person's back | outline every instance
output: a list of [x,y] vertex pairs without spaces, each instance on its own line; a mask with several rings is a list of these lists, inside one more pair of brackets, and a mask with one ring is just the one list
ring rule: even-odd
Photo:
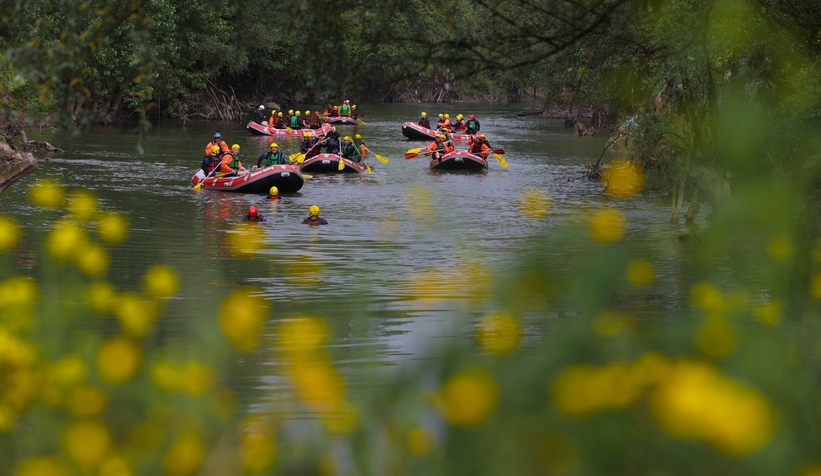
[[326,140],[326,152],[330,154],[339,154],[340,150],[340,144],[337,138],[333,134],[329,134]]

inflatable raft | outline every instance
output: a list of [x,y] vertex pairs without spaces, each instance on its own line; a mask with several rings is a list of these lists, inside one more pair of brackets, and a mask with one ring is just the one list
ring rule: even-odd
[[258,135],[264,135],[273,136],[282,135],[300,137],[302,136],[304,131],[321,132],[320,130],[327,131],[330,127],[330,125],[322,124],[320,129],[292,129],[288,128],[280,129],[268,126],[265,124],[259,124],[252,121],[247,124],[246,128],[253,134]]
[[[405,122],[402,126],[402,133],[406,138],[414,140],[434,140],[436,136],[439,132],[435,130],[426,128],[412,122]],[[454,140],[467,140],[470,134],[456,133],[452,132],[448,135]]]
[[218,175],[206,178],[206,174],[200,169],[192,178],[191,183],[193,187],[201,182],[204,189],[243,193],[267,193],[272,186],[276,186],[281,193],[292,193],[301,189],[304,183],[304,179],[300,171],[291,165],[275,165],[255,170],[249,174],[224,177]]
[[[307,173],[361,173],[366,167],[336,154],[323,153],[305,160],[300,166],[300,170]],[[340,160],[344,163],[341,171],[339,167]]]
[[432,160],[429,165],[431,170],[445,170],[449,171],[460,170],[480,172],[488,170],[488,162],[479,155],[475,155],[463,150],[457,150],[444,155],[438,160]]
[[357,119],[352,117],[346,116],[337,116],[333,117],[326,117],[325,122],[326,124],[339,125],[357,125],[358,123]]

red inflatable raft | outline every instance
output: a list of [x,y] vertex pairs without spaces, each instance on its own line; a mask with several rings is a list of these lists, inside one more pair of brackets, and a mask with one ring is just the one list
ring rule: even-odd
[[[402,134],[409,139],[418,140],[427,140],[425,139],[433,140],[440,132],[435,130],[426,128],[412,122],[405,122],[402,126]],[[452,132],[448,135],[454,140],[467,140],[470,134],[465,134]]]
[[[305,160],[300,166],[300,170],[307,173],[361,173],[366,167],[348,159],[345,159],[336,154],[331,154],[323,153]],[[343,167],[340,171],[339,164],[341,160],[343,163]]]
[[249,174],[225,177],[215,176],[206,178],[206,174],[200,169],[192,178],[191,183],[192,187],[202,182],[202,188],[223,191],[245,193],[267,193],[272,186],[276,186],[281,193],[292,193],[301,189],[304,183],[304,179],[300,171],[291,165],[274,165],[253,171]]
[[432,160],[429,165],[431,170],[445,170],[449,171],[460,170],[481,172],[488,170],[488,162],[479,155],[475,155],[463,150],[457,150],[444,155],[438,160]]
[[316,133],[321,133],[329,129],[331,125],[322,124],[320,129],[292,129],[288,128],[284,129],[279,129],[251,121],[246,126],[249,131],[250,132],[257,135],[263,135],[274,136],[278,135],[295,136],[302,136],[304,131],[310,131]]

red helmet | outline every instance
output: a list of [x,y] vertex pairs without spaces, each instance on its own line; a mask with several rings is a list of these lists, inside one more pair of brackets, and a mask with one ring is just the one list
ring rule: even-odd
[[249,206],[248,211],[248,217],[253,219],[258,217],[258,215],[257,208],[254,206]]
[[470,114],[469,117],[471,119],[475,119],[475,115],[474,114]]

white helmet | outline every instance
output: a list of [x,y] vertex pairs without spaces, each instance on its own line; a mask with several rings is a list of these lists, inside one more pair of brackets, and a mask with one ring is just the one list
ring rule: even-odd
[[259,110],[264,110],[264,105],[260,105],[259,108]]

